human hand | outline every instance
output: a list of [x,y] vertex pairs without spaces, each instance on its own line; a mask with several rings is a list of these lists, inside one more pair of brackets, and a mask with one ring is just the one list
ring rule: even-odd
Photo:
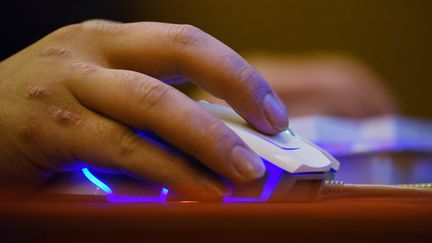
[[[171,86],[170,83],[189,80],[225,100],[256,129],[264,133],[275,134],[288,126],[288,120],[286,110],[266,82],[255,69],[236,53],[214,38],[194,27],[189,26],[147,22],[126,24],[95,20],[61,28],[29,47],[0,63],[0,184],[5,187],[37,187],[54,173],[89,166],[97,169],[149,179],[162,184],[184,195],[192,195],[205,199],[224,196],[225,188],[213,171],[235,181],[245,182],[261,177],[265,170],[261,159],[234,133],[219,120],[201,108],[192,100]],[[170,153],[139,137],[133,132],[133,128],[150,130],[201,162],[192,162],[179,155]]]

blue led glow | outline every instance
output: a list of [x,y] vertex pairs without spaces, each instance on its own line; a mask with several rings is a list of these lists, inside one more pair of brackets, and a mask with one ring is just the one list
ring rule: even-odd
[[167,197],[168,193],[168,189],[164,188],[163,188],[159,196],[135,196],[123,195],[107,194],[107,199],[111,202],[123,203],[126,202],[134,202],[155,203],[162,203],[166,202]]
[[110,187],[104,183],[92,174],[88,169],[89,168],[83,168],[82,171],[83,173],[86,177],[88,179],[94,184],[106,193],[107,200],[110,202],[122,203],[127,202],[137,202],[158,203],[162,203],[166,202],[169,190],[163,187],[159,196],[140,196],[120,195],[114,194]]
[[[96,177],[90,172],[88,168],[85,168],[81,170],[86,177],[94,184],[106,193],[106,197],[109,202],[119,203],[123,203],[127,202],[131,203],[135,202],[152,203],[162,203],[166,202],[169,190],[163,187],[159,196],[140,196],[122,195],[118,195],[113,192],[110,187]],[[277,185],[280,177],[281,177],[283,170],[276,166],[263,159],[266,165],[266,168],[268,175],[263,188],[261,192],[260,197],[255,198],[243,197],[234,197],[226,196],[223,198],[223,202],[263,202],[268,201]]]
[[112,194],[112,190],[104,183],[94,176],[88,169],[89,168],[83,168],[82,171],[86,177],[88,179],[99,188],[105,192],[107,194]]
[[281,177],[283,171],[282,169],[263,159],[266,165],[266,168],[268,175],[265,183],[259,198],[236,197],[225,196],[223,199],[223,202],[263,202],[268,201],[273,192],[276,187],[280,177]]

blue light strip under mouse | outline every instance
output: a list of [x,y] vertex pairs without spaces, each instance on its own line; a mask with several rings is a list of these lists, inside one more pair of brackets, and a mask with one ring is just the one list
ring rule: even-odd
[[280,168],[270,163],[264,159],[263,159],[266,163],[266,168],[268,175],[267,179],[263,188],[261,194],[259,198],[238,197],[234,197],[226,196],[223,198],[223,202],[263,202],[268,201],[271,195],[275,189],[279,180],[279,179],[282,174],[283,170]]
[[[82,171],[86,178],[89,180],[95,185],[106,193],[107,200],[110,202],[122,203],[127,202],[133,202],[156,203],[162,203],[166,202],[169,190],[165,188],[162,189],[159,196],[139,196],[121,195],[117,195],[113,192],[111,188],[92,174],[88,168],[83,168]],[[266,168],[268,175],[260,196],[256,198],[246,197],[236,197],[226,196],[223,198],[223,202],[231,203],[236,202],[263,202],[268,201],[271,195],[276,187],[283,170],[276,166],[263,159],[266,165]]]
[[115,202],[119,203],[126,202],[137,202],[158,203],[162,203],[166,202],[167,197],[169,190],[163,187],[159,196],[138,196],[122,195],[118,195],[114,194],[110,187],[93,175],[88,168],[83,168],[82,171],[86,178],[90,180],[95,185],[106,193],[107,200],[110,202]]
[[82,171],[83,173],[86,177],[88,179],[99,188],[105,192],[107,194],[112,194],[112,192],[111,188],[94,176],[88,169],[89,168],[83,168]]

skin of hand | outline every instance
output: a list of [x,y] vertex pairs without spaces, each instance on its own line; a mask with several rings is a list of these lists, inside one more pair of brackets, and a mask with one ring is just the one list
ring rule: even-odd
[[[93,20],[61,28],[20,52],[0,63],[0,185],[4,188],[25,188],[31,190],[41,185],[56,172],[79,169],[85,166],[113,173],[124,173],[135,177],[148,179],[161,184],[181,194],[210,200],[222,197],[226,191],[226,187],[216,175],[219,174],[235,182],[249,182],[262,176],[265,171],[263,162],[241,139],[218,119],[200,107],[191,99],[170,85],[187,79],[218,97],[224,99],[252,126],[263,133],[274,134],[288,127],[288,117],[285,107],[260,74],[248,63],[231,49],[211,36],[193,26],[146,22],[124,24],[101,20]],[[192,161],[175,153],[171,153],[140,137],[134,132],[134,128],[152,131],[185,153],[196,158]]]
[[[281,56],[263,53],[246,54],[247,59],[261,72],[281,99],[289,108],[290,117],[313,115],[326,115],[350,118],[361,118],[398,113],[398,108],[395,99],[376,74],[366,66],[353,58],[335,55],[321,54],[302,56]],[[199,98],[218,103],[224,103],[220,100],[206,93],[201,93]]]

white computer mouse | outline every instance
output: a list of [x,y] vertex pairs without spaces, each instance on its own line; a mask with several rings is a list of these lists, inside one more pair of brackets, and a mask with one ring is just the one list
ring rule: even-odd
[[214,104],[204,101],[199,101],[198,104],[203,108],[211,113],[220,119],[242,139],[253,150],[264,159],[284,170],[291,173],[320,172],[326,172],[332,169],[336,171],[339,169],[340,163],[327,152],[288,129],[274,136],[268,136],[257,131],[247,124],[247,122],[232,109],[228,107]]

